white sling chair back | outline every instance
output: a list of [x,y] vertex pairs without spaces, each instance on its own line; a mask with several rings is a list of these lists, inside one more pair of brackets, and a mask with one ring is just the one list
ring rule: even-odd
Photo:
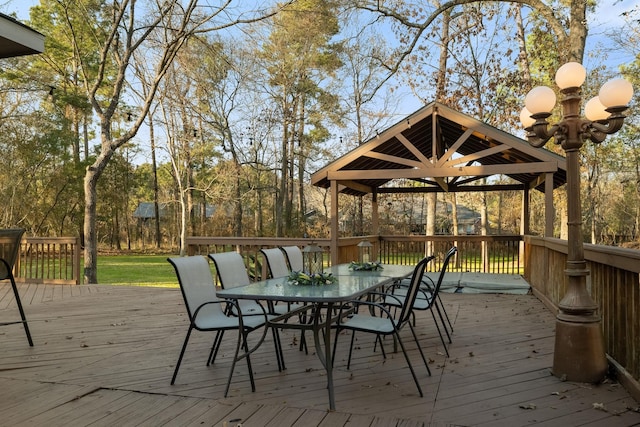
[[270,277],[274,278],[285,277],[289,275],[290,271],[288,267],[284,252],[278,248],[265,248],[260,250],[264,257],[267,262],[268,268],[270,273]]
[[[210,259],[214,262],[217,276],[223,289],[230,289],[236,287],[250,284],[250,280],[242,255],[236,252],[232,251],[231,252],[213,253],[208,255]],[[238,301],[244,315],[261,314],[262,307],[257,302],[249,300]]]
[[286,246],[280,248],[284,251],[287,257],[288,262],[291,270],[294,271],[303,271],[303,257],[301,249],[297,246]]

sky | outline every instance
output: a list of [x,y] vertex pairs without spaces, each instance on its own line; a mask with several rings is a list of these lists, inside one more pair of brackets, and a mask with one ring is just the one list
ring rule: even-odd
[[[587,54],[585,58],[584,64],[587,69],[593,68],[589,66],[600,65],[597,57],[593,58],[588,57],[588,53],[598,48],[602,49],[611,45],[611,41],[606,36],[607,32],[621,28],[624,23],[621,13],[636,8],[640,8],[640,0],[597,0],[598,5],[595,13],[589,14],[589,35],[587,41]],[[29,9],[33,6],[39,4],[39,0],[0,0],[0,12],[8,14],[16,13],[18,20],[25,22],[29,19]],[[622,53],[618,51],[610,53],[606,61],[607,65],[615,69],[619,65],[633,60],[628,53]]]
[[[594,13],[589,14],[589,32],[584,63],[587,70],[594,68],[602,64],[603,58],[599,55],[589,55],[590,52],[609,50],[610,52],[604,60],[606,65],[614,71],[621,64],[630,62],[634,59],[630,52],[613,51],[606,49],[612,45],[611,40],[607,37],[607,33],[618,30],[624,25],[623,12],[636,8],[640,9],[640,0],[597,0],[598,5]],[[29,17],[29,9],[33,6],[39,4],[39,0],[0,0],[0,12],[7,14],[15,13],[20,21],[27,21]],[[422,106],[423,102],[410,92],[402,96],[402,100],[399,104],[402,111],[396,111],[394,115],[398,117],[402,117],[413,112]],[[247,0],[238,0],[239,4]]]
[[[589,14],[589,38],[588,42],[598,42],[603,34],[611,29],[620,28],[624,22],[621,16],[622,12],[630,10],[636,7],[640,7],[640,0],[607,0],[609,1],[598,0],[598,5],[595,13]],[[16,13],[17,17],[20,21],[26,21],[29,17],[29,9],[33,6],[39,4],[39,0],[0,0],[0,12],[7,14]]]

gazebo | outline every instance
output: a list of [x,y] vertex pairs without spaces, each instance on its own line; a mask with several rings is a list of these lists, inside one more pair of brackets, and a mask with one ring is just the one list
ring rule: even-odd
[[[336,160],[311,175],[311,184],[331,190],[331,254],[333,263],[338,263],[338,195],[341,193],[360,197],[371,194],[373,231],[377,235],[379,227],[377,198],[379,194],[387,193],[436,192],[465,192],[519,190],[523,193],[521,234],[529,234],[529,202],[531,189],[545,193],[545,237],[552,237],[555,211],[553,205],[553,190],[566,182],[565,158],[550,151],[533,147],[526,141],[437,102],[425,106]],[[492,182],[484,184],[478,181],[493,176],[509,176],[511,182],[504,183]],[[401,185],[408,180],[419,182],[416,186]]]

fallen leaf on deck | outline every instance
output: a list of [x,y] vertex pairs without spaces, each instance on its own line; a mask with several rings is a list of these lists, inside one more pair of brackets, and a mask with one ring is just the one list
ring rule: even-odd
[[600,410],[606,412],[607,412],[607,409],[606,409],[604,404],[602,403],[593,403],[592,405],[593,409]]

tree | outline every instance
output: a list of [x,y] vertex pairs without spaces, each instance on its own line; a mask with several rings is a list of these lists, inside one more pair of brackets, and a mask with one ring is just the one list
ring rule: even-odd
[[[60,24],[70,36],[70,46],[82,77],[83,90],[99,123],[99,152],[91,160],[84,177],[85,210],[84,215],[84,277],[86,283],[97,283],[97,249],[96,210],[98,201],[97,184],[106,167],[117,150],[134,137],[142,125],[155,97],[158,88],[176,56],[187,40],[199,34],[214,31],[243,23],[255,22],[273,15],[277,11],[242,11],[236,16],[227,1],[218,7],[196,9],[199,3],[195,0],[180,2],[176,0],[156,4],[131,1],[104,3],[88,0],[61,0],[57,2],[61,19]],[[147,48],[146,54],[149,62],[154,64],[154,73],[151,86],[140,108],[140,113],[127,131],[116,137],[112,132],[112,123],[125,99],[127,84],[136,86],[131,71],[131,63],[134,53]],[[90,50],[84,40],[89,37],[96,41]]]
[[262,47],[260,54],[270,78],[270,86],[274,89],[270,96],[278,106],[281,114],[280,179],[276,200],[276,236],[282,236],[292,230],[294,214],[295,185],[293,180],[298,179],[298,201],[297,218],[300,225],[304,211],[304,195],[301,181],[306,171],[306,163],[315,145],[324,141],[329,134],[323,124],[326,116],[338,121],[338,109],[337,97],[322,88],[321,81],[329,75],[333,74],[340,64],[336,52],[336,47],[329,42],[338,31],[338,23],[334,10],[334,2],[318,0],[302,0],[285,7],[275,20],[268,40]]
[[[570,61],[583,62],[587,29],[586,13],[589,6],[588,2],[573,1],[568,4],[558,3],[547,4],[541,0],[499,0],[503,3],[513,3],[525,5],[538,12],[543,19],[547,22],[555,39],[561,61],[565,62]],[[404,60],[412,53],[424,34],[442,13],[458,6],[485,2],[477,0],[451,0],[444,3],[429,7],[420,1],[416,4],[404,4],[404,12],[397,9],[396,3],[387,4],[376,0],[363,0],[355,2],[355,7],[389,18],[407,30],[406,42],[397,51],[393,62],[387,67],[391,75],[398,71]]]
[[77,232],[77,216],[81,208],[78,203],[78,195],[81,191],[77,178],[81,176],[81,170],[73,161],[71,152],[75,137],[64,114],[54,103],[53,96],[49,94],[51,88],[42,84],[33,71],[29,61],[23,57],[4,61],[0,84],[0,110],[2,114],[0,121],[0,195],[5,202],[0,221],[6,227],[23,226],[29,234],[63,235]]

